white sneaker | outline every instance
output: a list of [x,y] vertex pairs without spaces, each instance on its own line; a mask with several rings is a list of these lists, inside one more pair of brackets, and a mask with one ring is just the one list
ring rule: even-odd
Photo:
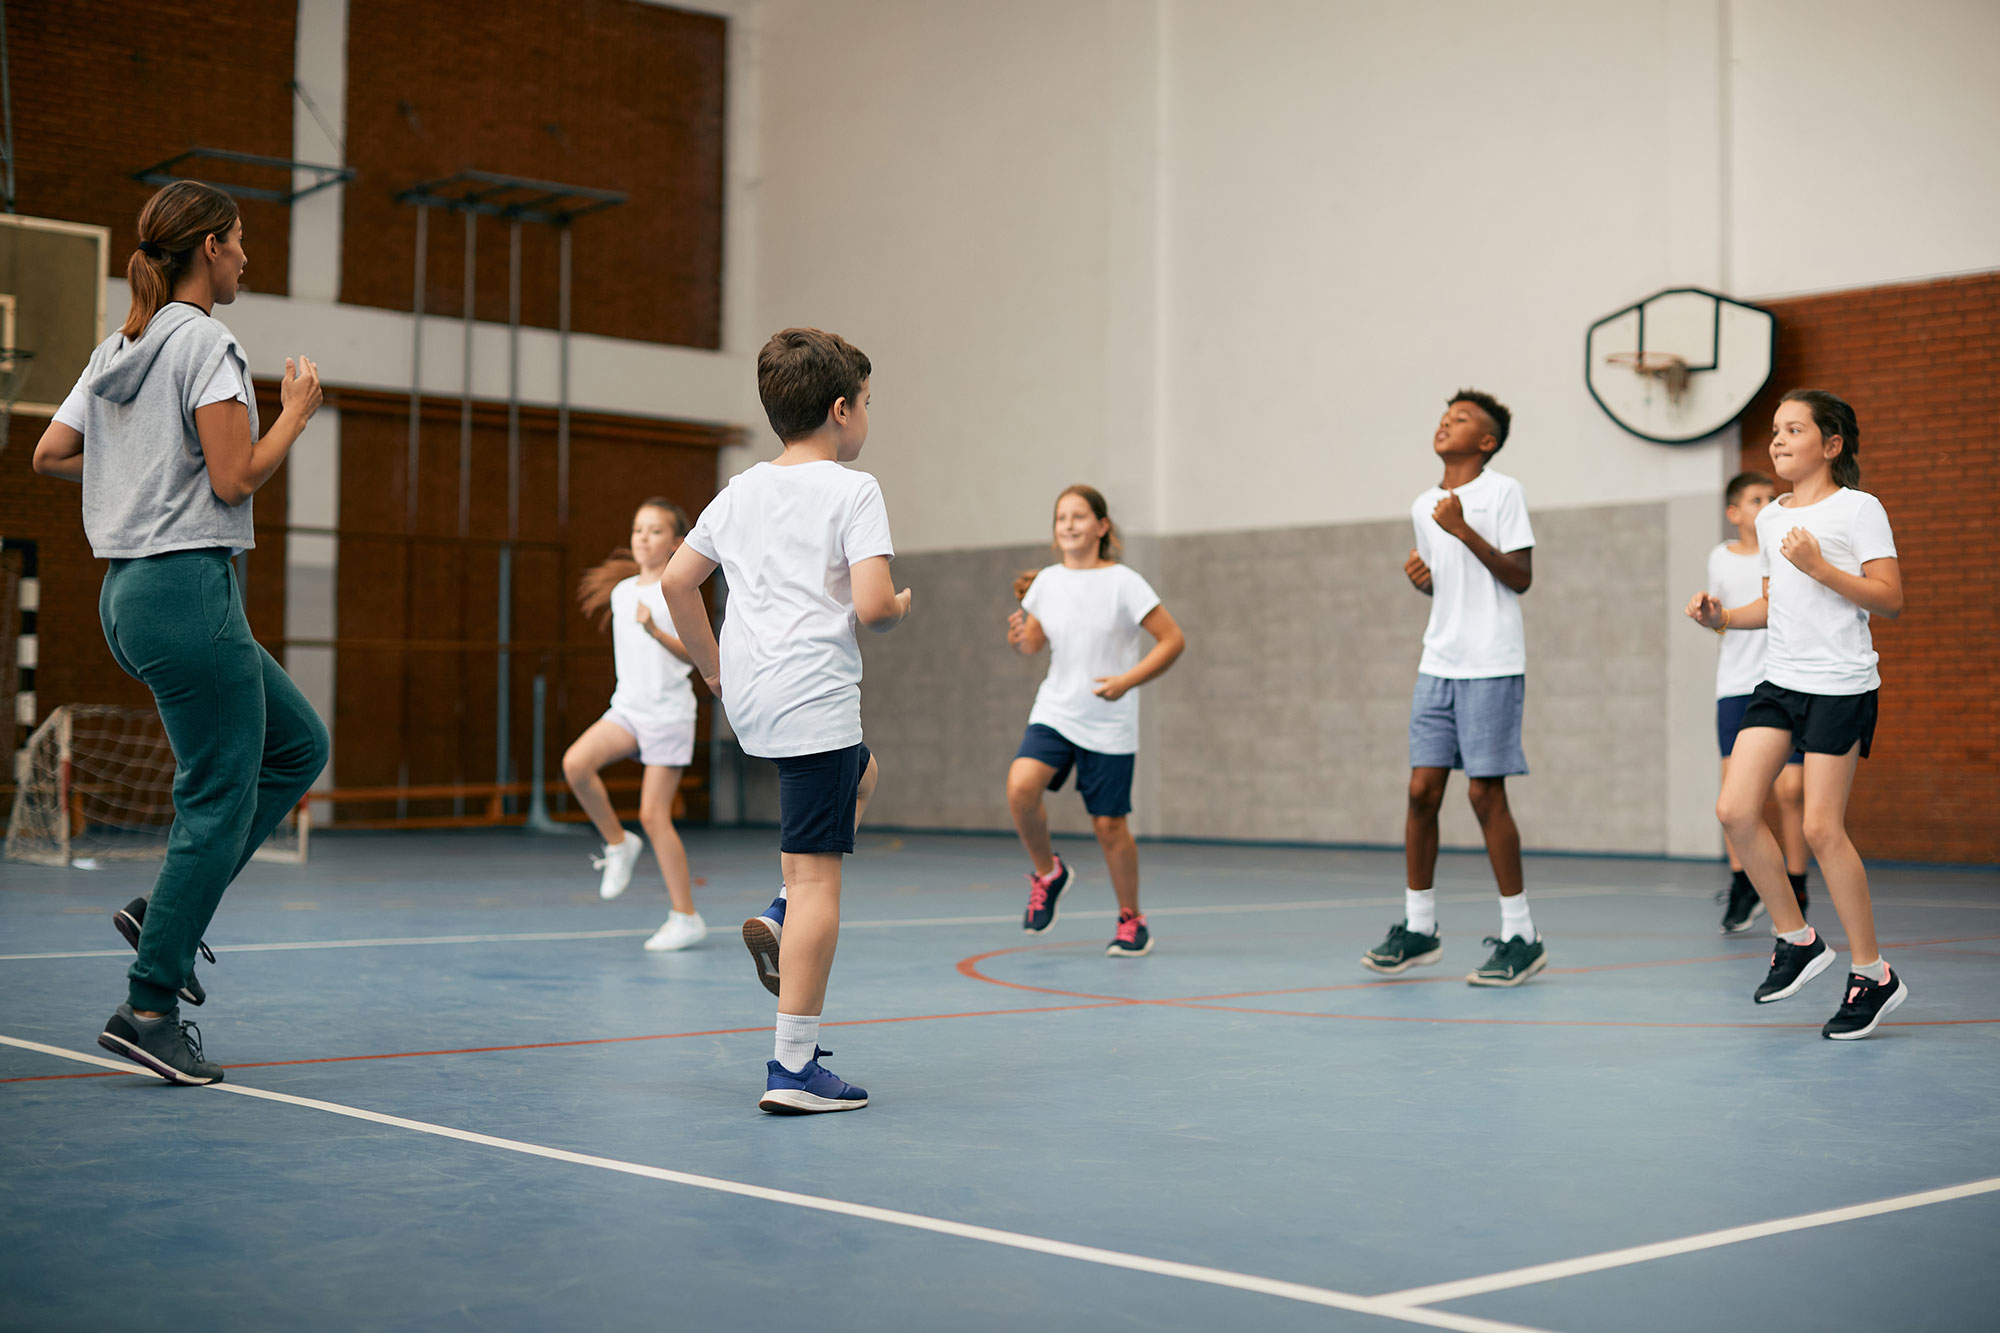
[[649,951],[673,951],[687,948],[701,942],[708,933],[704,922],[698,913],[684,915],[673,911],[657,932],[645,942],[644,948]]
[[627,888],[637,862],[645,847],[643,837],[627,829],[623,842],[616,844],[607,844],[600,856],[593,858],[592,865],[603,872],[600,888],[600,897],[606,901],[618,898]]

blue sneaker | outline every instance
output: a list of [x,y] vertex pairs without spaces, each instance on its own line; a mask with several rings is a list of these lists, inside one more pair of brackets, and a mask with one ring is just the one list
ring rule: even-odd
[[755,965],[759,981],[774,996],[779,994],[779,963],[780,941],[787,902],[782,894],[761,914],[745,921],[742,928],[742,937]]
[[760,1109],[773,1114],[798,1115],[861,1109],[869,1104],[866,1090],[847,1083],[818,1063],[818,1058],[832,1053],[815,1046],[815,1057],[798,1073],[791,1072],[774,1059],[767,1062],[767,1089],[759,1103]]
[[1059,899],[1073,881],[1072,871],[1059,856],[1054,856],[1055,868],[1046,876],[1030,873],[1027,877],[1032,887],[1023,920],[1024,930],[1030,933],[1041,933],[1049,929],[1057,920]]

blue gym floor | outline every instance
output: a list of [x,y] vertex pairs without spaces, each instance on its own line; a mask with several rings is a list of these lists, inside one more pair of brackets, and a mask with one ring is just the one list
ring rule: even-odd
[[[1649,860],[1529,858],[1530,895],[1552,966],[1516,991],[1465,986],[1499,920],[1483,857],[1447,854],[1440,867],[1445,962],[1395,981],[1372,976],[1356,960],[1402,912],[1398,854],[1171,844],[1141,849],[1154,954],[1107,960],[1111,896],[1092,843],[1071,846],[1081,879],[1049,937],[1021,934],[1022,860],[1011,838],[865,834],[848,867],[844,929],[821,1042],[874,1103],[860,1113],[781,1119],[758,1112],[774,1001],[756,982],[735,930],[775,889],[774,833],[692,831],[688,839],[709,941],[681,955],[640,950],[666,909],[650,855],[623,899],[599,902],[586,839],[512,833],[315,835],[309,866],[251,865],[212,924],[207,1007],[189,1010],[228,1083],[173,1089],[96,1049],[129,960],[108,914],[150,884],[152,865],[70,871],[0,863],[0,1325],[41,1330],[184,1322],[219,1328],[1302,1329],[1993,1328],[2000,1285],[2000,873],[1877,869],[1879,931],[1913,998],[1869,1041],[1827,1043],[1817,1028],[1839,1003],[1839,970],[1782,1005],[1753,1006],[1768,939],[1717,936],[1717,867]],[[1816,875],[1814,920],[1845,950]]]

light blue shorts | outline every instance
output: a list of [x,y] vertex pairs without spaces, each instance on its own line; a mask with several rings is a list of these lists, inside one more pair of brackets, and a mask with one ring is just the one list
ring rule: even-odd
[[1524,775],[1529,771],[1520,741],[1525,695],[1525,677],[1520,675],[1493,678],[1447,679],[1419,673],[1414,690],[1409,728],[1410,766],[1461,769],[1470,777],[1485,778]]

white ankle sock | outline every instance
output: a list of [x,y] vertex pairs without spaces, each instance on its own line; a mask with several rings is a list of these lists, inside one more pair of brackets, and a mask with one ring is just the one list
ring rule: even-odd
[[793,1015],[780,1012],[776,1015],[774,1059],[790,1072],[797,1073],[815,1058],[816,1041],[821,1019],[818,1015]]
[[1814,937],[1813,929],[1809,924],[1795,931],[1787,932],[1774,932],[1777,938],[1795,946],[1805,945],[1810,943]]
[[1865,965],[1851,965],[1851,971],[1855,973],[1866,977],[1878,984],[1884,984],[1888,981],[1889,970],[1885,960],[1879,957],[1875,962]]
[[1500,898],[1502,920],[1501,939],[1518,937],[1531,941],[1535,938],[1529,907],[1524,893],[1511,897]]
[[1436,933],[1435,889],[1419,891],[1406,888],[1405,894],[1406,914],[1406,928],[1412,932],[1426,935]]
[[781,900],[787,900],[788,896],[788,885],[781,883],[781,888],[778,897]]

